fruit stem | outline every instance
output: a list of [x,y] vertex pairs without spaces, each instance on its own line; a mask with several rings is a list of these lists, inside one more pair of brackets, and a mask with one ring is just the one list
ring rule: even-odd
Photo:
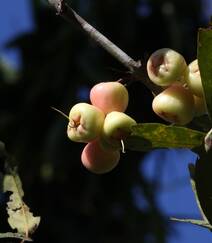
[[52,109],[60,114],[64,117],[68,119],[69,120],[70,120],[68,116],[69,115],[67,115],[58,109],[54,107],[51,107],[51,109]]
[[125,148],[124,142],[121,138],[121,146],[122,150],[121,148],[122,152],[122,153],[126,153]]

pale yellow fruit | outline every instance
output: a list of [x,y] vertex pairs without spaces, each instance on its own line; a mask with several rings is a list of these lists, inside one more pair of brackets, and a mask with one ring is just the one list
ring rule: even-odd
[[194,97],[195,110],[195,114],[194,114],[197,118],[197,116],[201,116],[205,114],[207,114],[207,106],[204,98],[203,97],[199,97],[194,95],[193,97]]
[[167,121],[171,123],[179,124],[180,125],[184,125],[188,123],[193,119],[194,113],[194,99],[192,93],[187,89],[180,85],[172,85],[166,89],[154,98],[152,105],[152,107],[155,113],[162,118]]
[[69,138],[73,141],[78,142],[89,142],[95,139],[100,135],[104,122],[105,115],[104,114],[100,109],[92,105],[85,103],[78,103],[71,108],[69,115],[69,123],[67,129],[67,134]]
[[149,77],[151,81],[160,86],[168,86],[174,83],[178,82],[183,83],[185,82],[185,78],[187,71],[187,65],[185,60],[183,56],[177,52],[169,48],[163,48],[156,51],[152,54],[148,60],[147,65],[147,72]]
[[203,89],[202,82],[201,78],[198,64],[198,60],[197,59],[195,60],[189,64],[188,69],[187,84],[189,88],[193,94],[199,97],[203,97],[204,92]]
[[137,124],[135,120],[126,114],[122,112],[118,112],[114,111],[106,115],[105,119],[102,132],[102,136],[104,143],[105,144],[109,143],[112,147],[121,149],[121,140],[123,140],[128,137],[131,133],[131,127]]

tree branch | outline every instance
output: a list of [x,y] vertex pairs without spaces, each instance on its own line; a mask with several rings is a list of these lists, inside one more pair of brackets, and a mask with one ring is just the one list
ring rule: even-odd
[[76,24],[79,28],[85,32],[90,38],[96,42],[107,51],[115,58],[126,67],[127,67],[133,76],[137,79],[141,80],[147,88],[149,88],[152,92],[156,94],[160,93],[162,89],[150,81],[145,74],[145,73],[144,69],[143,69],[140,61],[135,61],[117,46],[97,30],[86,21],[80,16],[69,6],[65,0],[48,0],[49,4],[56,10],[57,14],[61,16],[69,22]]

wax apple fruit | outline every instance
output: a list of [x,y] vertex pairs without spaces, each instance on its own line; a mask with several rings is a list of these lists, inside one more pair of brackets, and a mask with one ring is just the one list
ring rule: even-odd
[[98,139],[87,144],[84,148],[81,155],[81,160],[83,165],[90,171],[97,174],[101,174],[106,173],[110,171],[116,167],[120,159],[120,152],[117,150],[111,150],[103,149],[100,145]]
[[188,69],[189,70],[187,78],[187,83],[189,88],[193,94],[199,97],[203,97],[203,90],[201,78],[198,64],[198,60],[197,59],[195,60],[189,64]]
[[184,82],[187,70],[187,65],[183,56],[177,52],[171,49],[167,48],[163,48],[156,51],[152,54],[148,60],[147,65],[147,72],[149,77],[151,81],[160,86],[168,86],[176,82]]
[[207,107],[204,97],[199,97],[194,95],[193,98],[194,96],[194,100],[195,114],[193,114],[197,117],[202,115],[207,114]]
[[103,141],[104,141],[112,146],[112,147],[121,149],[121,141],[129,136],[131,132],[131,127],[134,125],[136,125],[136,121],[134,119],[122,112],[118,112],[114,111],[106,115],[103,127],[102,133],[102,137]]
[[129,98],[128,96],[128,92],[125,86],[119,82],[118,81],[115,81],[111,82],[104,82],[97,84],[91,89],[90,94],[90,99],[92,104],[97,107],[101,109],[105,114],[109,113],[113,111],[117,111],[124,112],[126,109],[128,105]]
[[169,87],[162,92],[154,98],[152,105],[152,107],[155,113],[162,118],[167,121],[173,123],[181,125],[184,125],[188,123],[193,119],[194,113],[194,99],[192,93],[187,89],[180,85],[175,84]]
[[103,112],[98,108],[92,105],[85,103],[78,103],[71,108],[69,115],[69,123],[67,129],[67,134],[69,138],[73,141],[78,142],[89,142],[95,139],[100,135],[103,125],[105,116]]

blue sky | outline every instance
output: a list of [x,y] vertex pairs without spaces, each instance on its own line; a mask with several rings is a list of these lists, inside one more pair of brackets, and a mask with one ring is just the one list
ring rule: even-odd
[[[158,206],[167,217],[187,218],[200,219],[200,213],[196,203],[195,198],[190,185],[188,166],[189,163],[194,163],[198,157],[193,153],[189,150],[185,149],[179,149],[175,150],[171,149],[164,149],[162,150],[157,150],[147,153],[143,163],[141,169],[144,173],[149,181],[153,181],[158,180],[159,188],[157,194],[157,198]],[[188,224],[171,222],[172,226],[175,231],[172,235],[170,235],[168,243],[190,243],[188,242],[197,243],[202,242],[206,243],[208,242],[212,242],[212,234],[206,229],[201,228]]]
[[16,1],[12,0],[8,0],[6,1],[1,1],[0,16],[0,55],[6,57],[12,65],[16,66],[18,65],[20,60],[20,56],[18,50],[12,49],[8,49],[4,48],[4,47],[8,41],[14,38],[22,33],[25,33],[29,31],[32,31],[34,27],[30,2],[29,0],[20,0]]
[[[197,218],[200,216],[190,184],[188,171],[187,167],[189,162],[195,162],[196,156],[188,150],[163,150],[161,151],[154,151],[146,155],[145,160],[141,168],[150,182],[154,180],[157,176],[160,186],[157,196],[158,204],[162,211],[167,217],[172,216],[185,216]],[[11,39],[14,38],[20,34],[32,31],[35,27],[33,21],[31,8],[29,0],[21,0],[15,1],[13,0],[1,1],[0,16],[0,55],[6,57],[13,65],[17,66],[19,62],[20,58],[18,50],[9,50],[4,48],[5,44]],[[202,243],[212,242],[212,235],[208,230],[185,224],[172,223],[174,228],[177,231],[169,237],[168,243],[188,243],[190,242],[195,243],[204,242]],[[210,15],[210,7],[212,10],[212,1],[203,0],[205,3],[205,19]],[[135,195],[137,205],[142,208],[145,204],[142,200],[142,195]],[[157,171],[159,167],[161,171]]]

